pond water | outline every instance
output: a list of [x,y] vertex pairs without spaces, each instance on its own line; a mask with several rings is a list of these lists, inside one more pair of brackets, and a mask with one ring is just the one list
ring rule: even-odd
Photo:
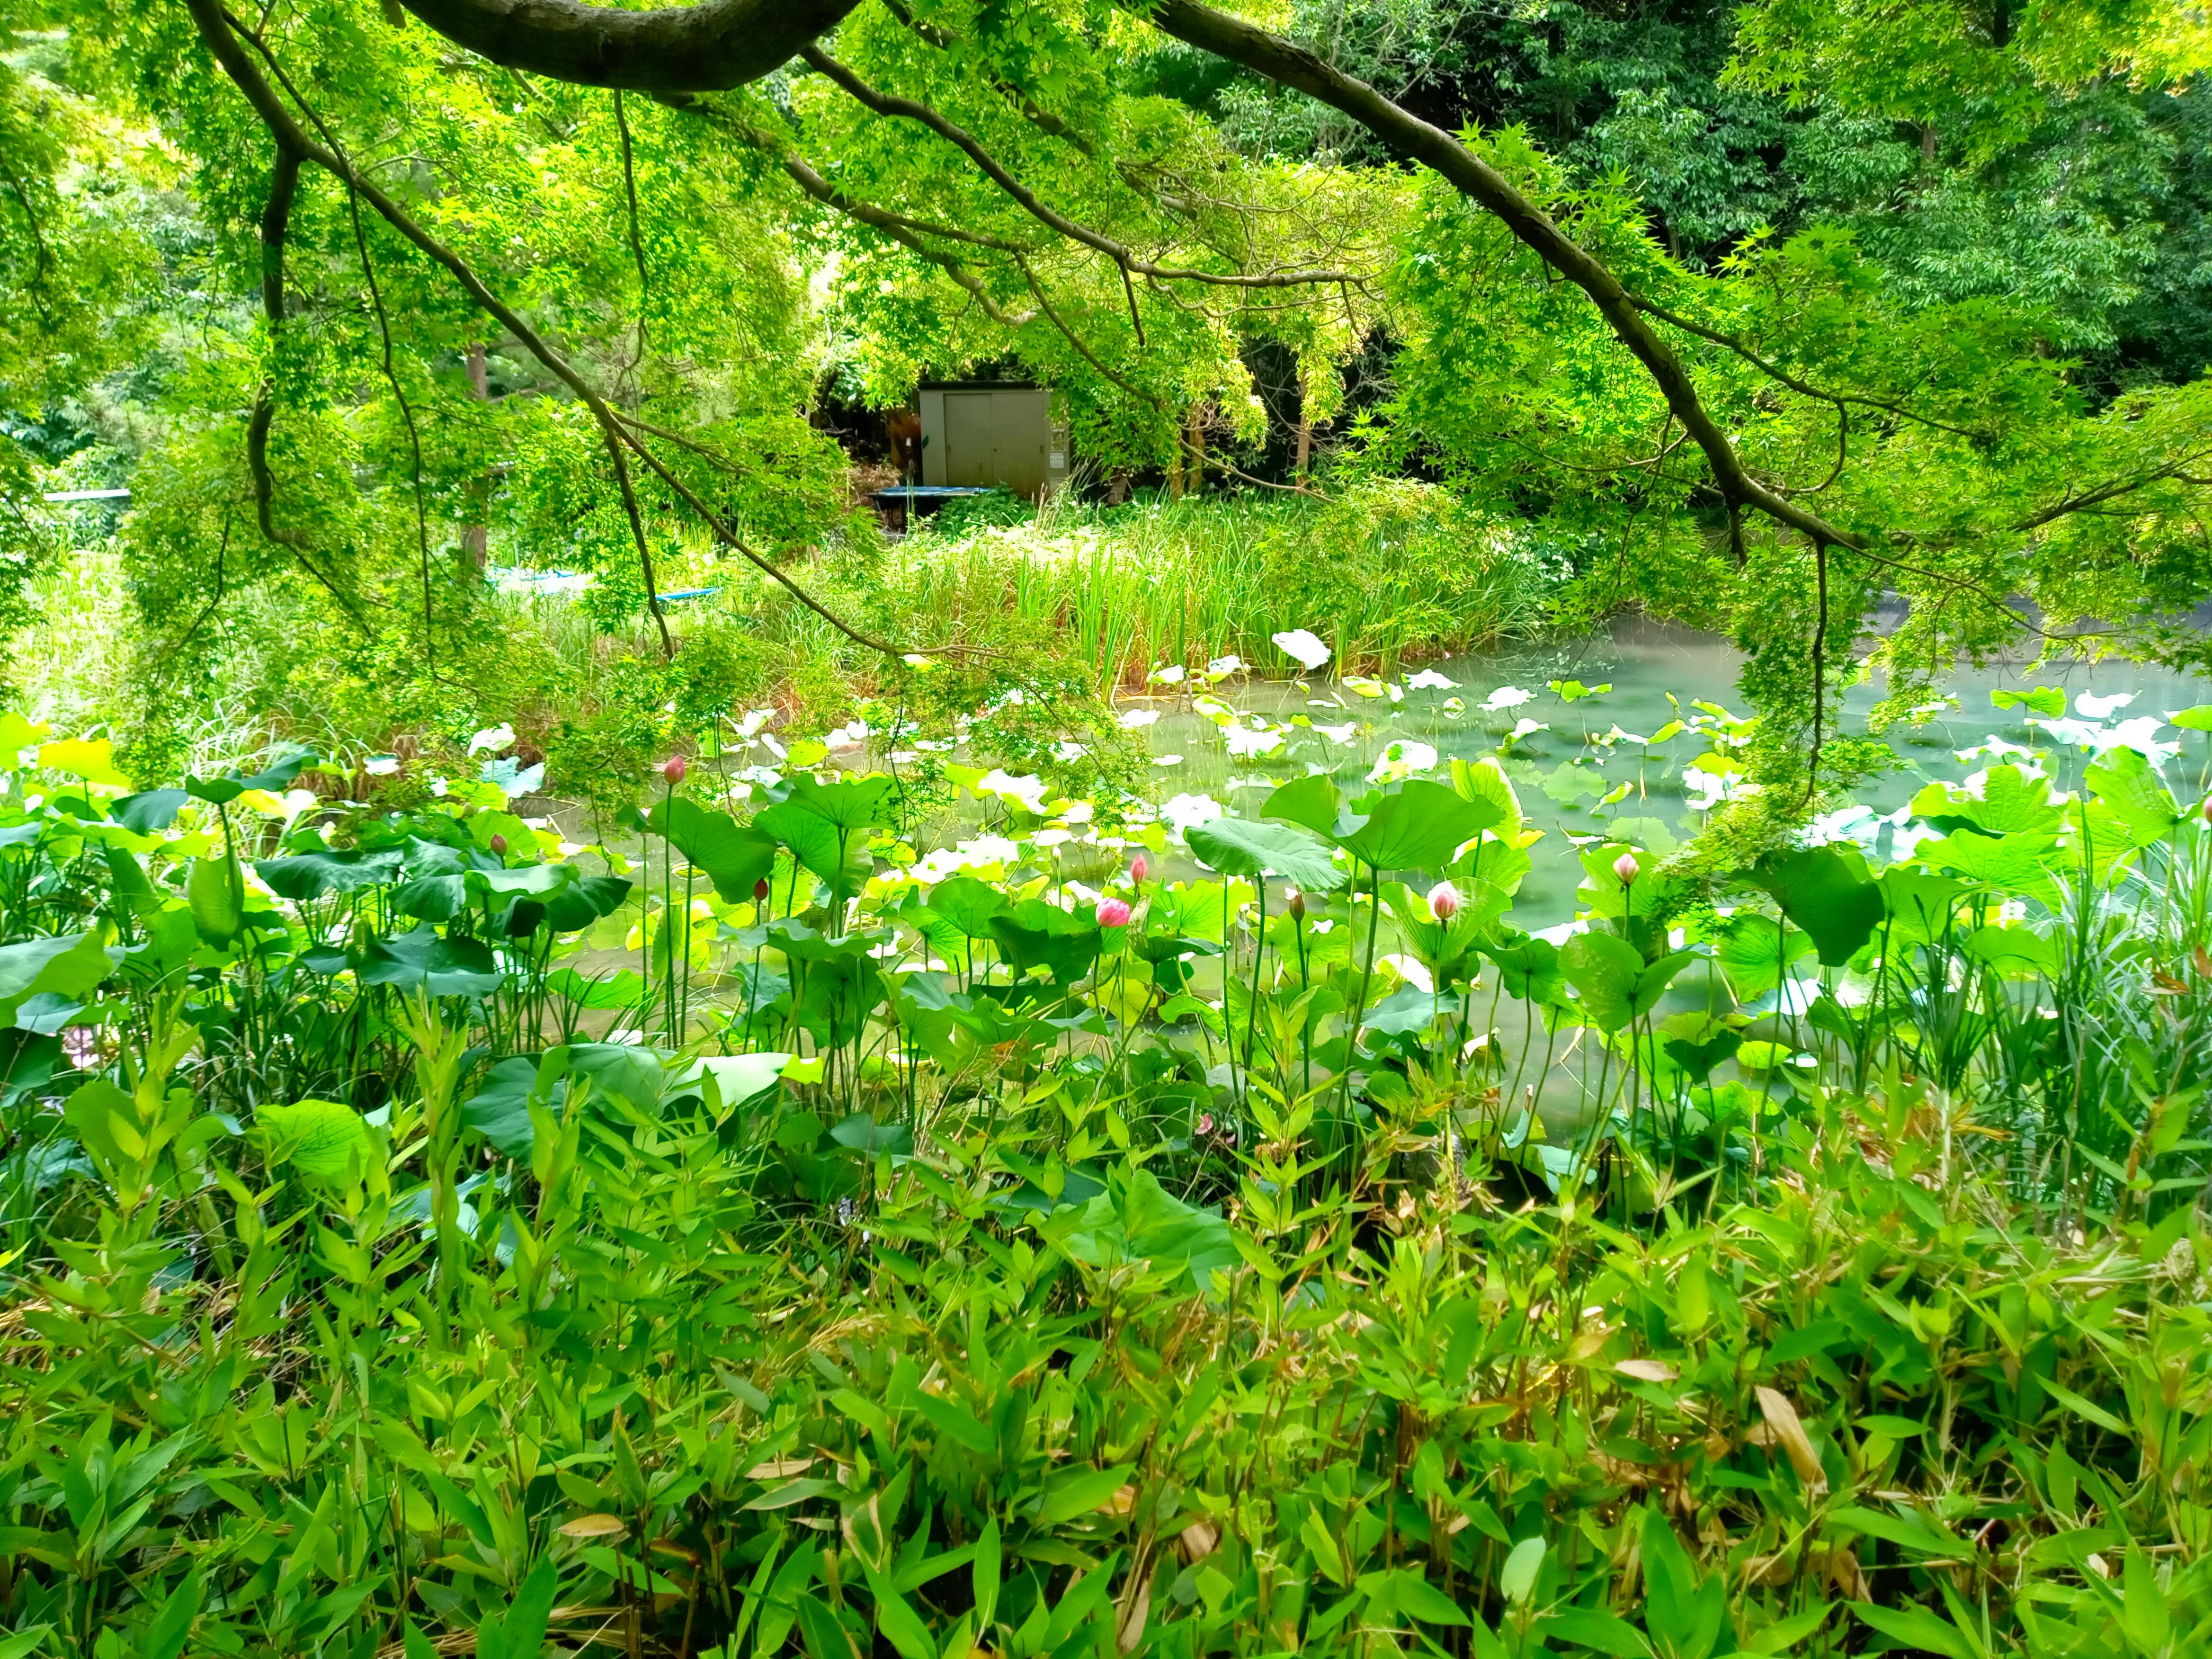
[[[1351,787],[1367,776],[1392,741],[1407,739],[1434,747],[1439,763],[1494,754],[1519,722],[1543,726],[1513,742],[1502,758],[1531,825],[1545,830],[1510,920],[1533,932],[1572,921],[1581,872],[1576,848],[1595,838],[1624,840],[1663,855],[1695,834],[1705,820],[1690,767],[1715,747],[1712,732],[1689,730],[1661,744],[1638,744],[1676,720],[1696,722],[1700,700],[1739,715],[1748,712],[1735,688],[1742,656],[1721,637],[1629,617],[1604,632],[1573,641],[1461,656],[1429,666],[1456,686],[1407,690],[1402,702],[1358,694],[1319,673],[1302,684],[1229,680],[1212,695],[1279,725],[1304,714],[1313,725],[1292,727],[1275,754],[1231,760],[1222,732],[1183,696],[1131,703],[1160,711],[1148,732],[1159,768],[1163,794],[1210,794],[1237,815],[1256,816],[1267,790],[1318,765]],[[2047,684],[2066,690],[2069,715],[2103,727],[2147,716],[2157,720],[2212,698],[2212,685],[2198,678],[2124,662],[2060,664],[2027,677],[2025,661],[1960,669],[1943,689],[1952,702],[1922,725],[1891,730],[1898,766],[1859,792],[1864,811],[1825,829],[1887,856],[1895,827],[1879,823],[1931,780],[1959,781],[2005,757],[1991,743],[2052,750],[2051,768],[2061,787],[2071,785],[2091,755],[2027,724],[2029,710],[1995,707],[1990,693]],[[2179,785],[2201,787],[2207,770],[2207,734],[2160,726],[2157,739],[2182,746],[2168,773]],[[1844,728],[1858,735],[1886,689],[1877,679],[1844,695]],[[1547,688],[1554,680],[1610,690],[1571,701]],[[1492,697],[1503,687],[1531,693],[1526,702]]]

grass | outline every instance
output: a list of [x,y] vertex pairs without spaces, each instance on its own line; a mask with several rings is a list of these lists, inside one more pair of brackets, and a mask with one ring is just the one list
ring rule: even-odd
[[1518,532],[1472,517],[1439,492],[1401,482],[1362,487],[1329,502],[1250,495],[1142,501],[1116,508],[1050,504],[1025,523],[927,532],[913,538],[888,580],[891,606],[929,634],[979,633],[1006,616],[1042,624],[1066,641],[1071,654],[1094,672],[1102,694],[1139,686],[1157,665],[1202,665],[1231,653],[1269,673],[1295,674],[1297,665],[1271,642],[1274,634],[1307,629],[1331,646],[1337,664],[1395,672],[1397,664],[1534,634],[1543,625],[1550,580]]

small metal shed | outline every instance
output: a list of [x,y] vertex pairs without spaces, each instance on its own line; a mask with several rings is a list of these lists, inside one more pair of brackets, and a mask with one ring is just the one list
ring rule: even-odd
[[923,386],[920,392],[920,415],[922,429],[922,483],[930,486],[1002,487],[1031,499],[1055,492],[1066,480],[1068,456],[1065,427],[1055,421],[1051,392],[1042,387],[1003,382],[975,381]]

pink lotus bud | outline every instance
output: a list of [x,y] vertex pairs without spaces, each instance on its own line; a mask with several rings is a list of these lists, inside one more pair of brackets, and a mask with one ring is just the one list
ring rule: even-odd
[[507,852],[508,844],[505,836],[495,833],[489,838],[489,848],[493,854],[503,858]]
[[1127,925],[1131,918],[1131,907],[1124,901],[1112,896],[1102,900],[1097,907],[1096,917],[1100,927],[1119,927]]
[[1132,860],[1129,870],[1130,878],[1133,884],[1141,886],[1147,878],[1149,872],[1148,862],[1144,854],[1140,851]]
[[2200,813],[2206,823],[2212,823],[2212,797],[2208,797],[2200,808]]
[[680,784],[684,780],[688,771],[688,763],[683,755],[672,755],[661,765],[660,771],[665,781],[672,787]]
[[1433,918],[1439,923],[1448,923],[1461,908],[1462,898],[1450,881],[1442,881],[1431,889],[1426,897]]
[[1307,905],[1302,892],[1293,890],[1289,896],[1288,909],[1294,922],[1302,922],[1307,913]]
[[1614,862],[1613,868],[1616,876],[1625,886],[1632,884],[1640,873],[1640,866],[1632,854],[1624,852]]

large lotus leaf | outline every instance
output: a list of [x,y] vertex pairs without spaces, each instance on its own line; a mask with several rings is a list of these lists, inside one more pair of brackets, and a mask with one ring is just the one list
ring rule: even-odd
[[1881,890],[1867,871],[1864,857],[1855,849],[1832,846],[1769,854],[1752,870],[1752,879],[1774,896],[1790,922],[1812,938],[1819,961],[1825,966],[1843,966],[1867,943],[1883,917]]
[[2136,846],[2146,846],[2166,836],[2181,818],[2179,810],[2160,775],[2142,754],[2129,748],[2113,748],[2087,768],[2086,781],[2114,818],[2126,825],[2131,840]]
[[1941,839],[1922,843],[1916,850],[1917,859],[1929,866],[1958,875],[2004,894],[2047,896],[2051,890],[2047,867],[2063,860],[2054,836],[2021,831],[1996,838],[1969,831],[1961,831]]
[[1559,963],[1568,983],[1574,988],[1594,1023],[1608,1033],[1623,1028],[1633,1016],[1637,987],[1645,965],[1641,953],[1622,939],[1610,933],[1590,932],[1574,936],[1559,951]]
[[879,1154],[901,1156],[911,1153],[914,1143],[911,1130],[904,1125],[878,1123],[870,1113],[857,1110],[831,1127],[829,1132],[831,1141],[870,1159]]
[[64,739],[42,744],[38,752],[39,766],[74,776],[93,784],[129,789],[131,781],[114,767],[111,739]]
[[1498,966],[1503,989],[1516,998],[1543,1005],[1558,1002],[1567,981],[1558,947],[1545,939],[1524,936],[1506,944],[1481,946],[1482,952]]
[[372,942],[357,976],[363,984],[426,990],[432,996],[483,997],[498,990],[505,977],[488,947],[474,939],[441,937],[428,926]]
[[222,856],[195,859],[186,880],[185,895],[193,919],[204,941],[218,949],[227,946],[243,927],[245,897],[242,871],[234,857]]
[[829,885],[836,900],[848,900],[861,890],[872,871],[866,830],[842,830],[828,819],[788,801],[769,807],[756,817],[753,826],[787,848],[798,861]]
[[1194,854],[1209,867],[1221,872],[1256,880],[1270,872],[1301,890],[1328,891],[1343,885],[1347,877],[1332,860],[1330,848],[1316,833],[1295,823],[1268,823],[1227,817],[1186,830],[1186,841]]
[[1362,1028],[1387,1036],[1415,1035],[1425,1029],[1438,1012],[1439,1000],[1436,994],[1408,984],[1366,1010],[1361,1018]]
[[2055,832],[2063,820],[2063,810],[2050,801],[2051,782],[2047,778],[2025,772],[2015,764],[1994,767],[1983,775],[1979,794],[1945,783],[1932,783],[1914,796],[1910,811],[1943,829],[1963,823],[1995,836],[2019,831]]
[[1626,842],[1610,841],[1603,844],[1583,848],[1578,855],[1586,876],[1577,894],[1590,915],[1609,920],[1626,918],[1639,920],[1673,911],[1683,883],[1658,872],[1648,851],[1637,860],[1643,867],[1632,883],[1624,883],[1615,866],[1623,854],[1632,851]]
[[13,1026],[25,1004],[33,996],[48,995],[79,1000],[106,979],[114,965],[106,951],[111,933],[106,923],[84,932],[21,940],[0,946],[0,1026]]
[[810,963],[863,957],[890,937],[884,930],[850,933],[835,938],[827,937],[799,919],[786,917],[768,925],[764,936],[767,945],[792,961]]
[[123,797],[110,804],[108,810],[112,820],[138,834],[149,834],[169,827],[190,795],[181,788],[161,788]]
[[1884,872],[1878,882],[1889,921],[1893,945],[1932,942],[1954,928],[1956,914],[1975,891],[1969,884],[1954,878],[1910,868],[1894,867]]
[[1614,935],[1591,932],[1575,936],[1560,952],[1560,961],[1569,982],[1575,988],[1592,1020],[1606,1033],[1615,1032],[1653,1010],[1676,975],[1697,957],[1691,951],[1674,952],[1647,964],[1634,946]]
[[605,874],[582,877],[544,899],[546,921],[555,933],[574,933],[614,912],[625,902],[633,884],[628,878]]
[[969,939],[989,939],[992,921],[1008,908],[1001,891],[969,875],[953,875],[930,890],[927,908]]
[[309,1099],[289,1104],[264,1104],[256,1111],[254,1123],[266,1139],[272,1163],[286,1164],[310,1179],[326,1182],[343,1181],[350,1170],[362,1169],[376,1152],[376,1142],[364,1120],[350,1106],[328,1100]]
[[1497,808],[1500,819],[1492,828],[1500,837],[1509,842],[1518,836],[1526,818],[1510,781],[1496,757],[1486,756],[1473,762],[1455,757],[1451,763],[1452,786],[1460,794],[1472,800],[1486,802]]
[[466,881],[459,873],[425,876],[405,882],[392,895],[392,906],[398,915],[433,922],[448,921],[466,903]]
[[1814,951],[1814,940],[1801,929],[1788,928],[1772,917],[1746,910],[1729,917],[1718,931],[1717,956],[1733,992],[1739,1001],[1747,1001],[1778,988],[1784,973],[1785,959],[1792,963]]
[[567,1065],[566,1052],[556,1048],[542,1060],[526,1055],[512,1056],[495,1063],[481,1089],[461,1106],[462,1127],[486,1139],[503,1157],[526,1160],[535,1142],[530,1109],[532,1101],[545,1108],[557,1104],[562,1094]]
[[653,810],[647,821],[652,828],[665,835],[690,863],[706,874],[724,902],[733,903],[753,898],[757,883],[771,876],[777,852],[777,841],[768,830],[751,825],[740,825],[726,811],[707,808],[680,796]]
[[781,1052],[756,1052],[739,1054],[707,1057],[698,1062],[702,1077],[712,1077],[723,1108],[732,1110],[759,1103],[781,1086],[782,1070],[793,1056]]
[[620,1098],[648,1116],[658,1113],[665,1083],[665,1068],[659,1056],[650,1049],[636,1044],[586,1042],[568,1045],[566,1051],[569,1067],[575,1074],[590,1079],[596,1094]]
[[896,781],[886,775],[845,777],[824,785],[801,773],[789,778],[787,804],[815,815],[836,828],[855,830],[872,826],[887,826],[893,823],[892,809],[896,803]]
[[256,862],[256,872],[275,894],[295,902],[302,902],[331,894],[382,885],[398,878],[403,860],[397,848],[372,851],[313,850]]
[[1281,785],[1270,793],[1261,809],[1263,817],[1299,824],[1328,836],[1333,832],[1340,812],[1340,799],[1334,781],[1325,775],[1313,774]]
[[1334,838],[1346,850],[1376,871],[1426,869],[1444,865],[1462,845],[1503,821],[1500,810],[1493,802],[1468,800],[1453,790],[1425,780],[1410,780],[1395,792],[1363,799],[1364,811],[1348,811],[1340,816]]
[[1474,844],[1449,866],[1449,873],[1455,878],[1466,878],[1485,884],[1508,896],[1516,895],[1534,866],[1528,851],[1508,840],[1484,839]]
[[543,899],[566,889],[578,876],[575,867],[568,864],[539,862],[502,867],[471,869],[465,879],[472,892],[503,896],[523,896]]
[[[1065,1202],[1036,1222],[1039,1232],[1064,1254],[1091,1267],[1108,1267],[1139,1258],[1201,1290],[1210,1287],[1215,1272],[1234,1269],[1241,1260],[1230,1224],[1218,1213],[1188,1204],[1168,1192],[1149,1171],[1122,1169],[1109,1171],[1106,1189],[1079,1203]],[[1064,1198],[1073,1197],[1075,1188],[1072,1181]]]

